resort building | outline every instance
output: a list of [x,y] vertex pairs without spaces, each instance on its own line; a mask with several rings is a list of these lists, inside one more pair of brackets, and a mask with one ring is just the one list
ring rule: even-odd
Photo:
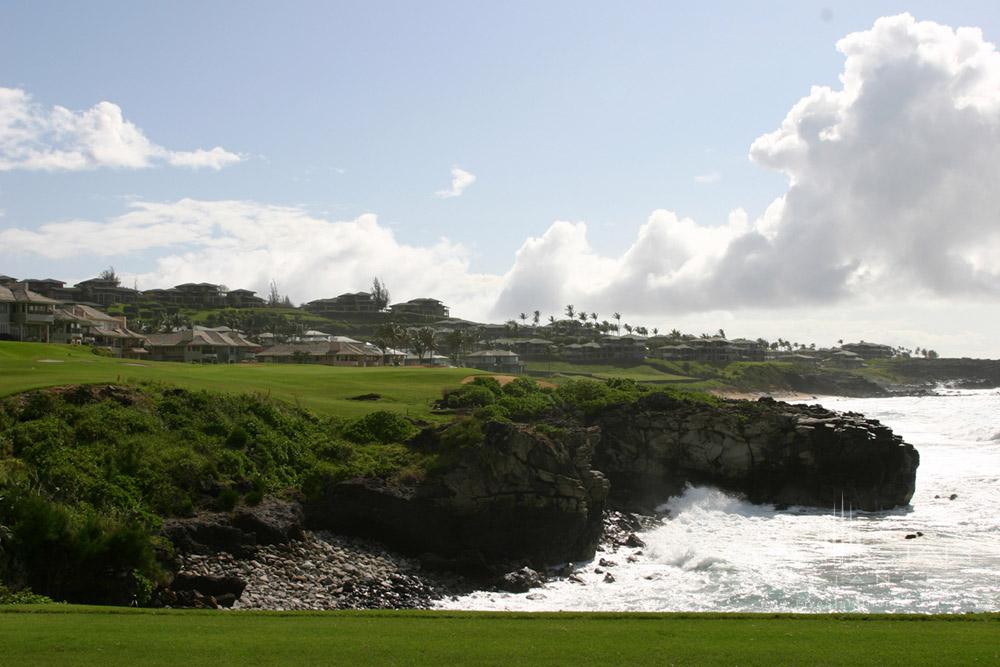
[[54,313],[54,323],[51,331],[50,342],[58,343],[81,344],[104,348],[117,357],[142,357],[149,353],[143,348],[147,337],[128,329],[126,317],[109,315],[89,306],[78,304],[65,304],[56,307]]
[[379,349],[368,344],[347,339],[351,342],[339,341],[329,341],[281,344],[268,348],[257,354],[257,360],[279,363],[307,363],[337,366],[383,366],[383,354]]
[[201,329],[199,330],[185,330],[164,334],[151,334],[147,336],[146,347],[149,351],[149,359],[159,361],[175,361],[205,363],[234,363],[253,360],[260,347],[236,332],[226,332]]
[[401,314],[418,315],[430,317],[445,318],[449,318],[449,308],[440,301],[432,298],[417,298],[406,302],[393,304],[389,308],[391,313],[397,315]]
[[840,347],[845,351],[850,352],[855,354],[864,360],[877,359],[885,359],[892,358],[895,354],[893,348],[888,345],[867,342],[861,341],[862,342],[844,344]]
[[524,365],[517,354],[508,350],[491,349],[470,353],[464,356],[463,365],[472,368],[508,374],[521,374],[524,370]]
[[364,292],[342,294],[336,297],[315,300],[303,305],[306,310],[318,315],[327,316],[348,313],[372,313],[379,312],[376,302],[371,293]]
[[50,329],[54,323],[55,307],[59,302],[29,290],[23,283],[7,282],[4,286],[0,286],[0,339],[41,342],[50,342]]

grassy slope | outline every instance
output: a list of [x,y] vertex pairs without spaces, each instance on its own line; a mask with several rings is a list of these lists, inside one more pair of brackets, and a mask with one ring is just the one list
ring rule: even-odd
[[515,614],[443,612],[362,612],[278,613],[156,611],[49,606],[0,609],[0,642],[6,664],[184,664],[188,665],[251,664],[397,664],[401,665],[480,664],[496,665],[719,664],[764,665],[777,664],[859,665],[996,664],[1000,658],[1000,615],[968,617],[792,617],[667,614]]
[[[440,397],[443,388],[457,385],[466,375],[482,373],[471,369],[393,368],[358,368],[321,366],[252,364],[242,365],[201,365],[170,362],[134,362],[98,357],[85,348],[58,345],[4,342],[0,341],[0,396],[41,387],[81,383],[127,383],[141,381],[159,381],[189,388],[231,392],[262,392],[293,402],[318,413],[354,417],[379,409],[395,410],[415,416],[428,416],[430,402]],[[378,401],[351,401],[349,397],[376,392],[384,397]],[[59,363],[49,363],[40,360],[52,360]]]

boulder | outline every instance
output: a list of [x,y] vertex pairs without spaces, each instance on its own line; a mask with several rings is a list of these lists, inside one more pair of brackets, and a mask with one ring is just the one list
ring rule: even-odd
[[500,579],[498,587],[504,591],[515,593],[522,593],[534,588],[539,587],[544,585],[544,578],[536,571],[527,567],[504,574]]
[[304,515],[300,503],[271,498],[267,498],[257,506],[242,506],[236,509],[232,518],[232,525],[247,533],[253,534],[257,545],[285,544],[290,541],[302,539]]
[[[187,598],[211,598],[205,601],[213,608],[220,606],[229,607],[241,596],[246,586],[246,582],[236,576],[224,576],[198,575],[186,573],[178,573],[170,584],[170,588],[178,600],[187,600]],[[192,602],[189,606],[195,606]]]

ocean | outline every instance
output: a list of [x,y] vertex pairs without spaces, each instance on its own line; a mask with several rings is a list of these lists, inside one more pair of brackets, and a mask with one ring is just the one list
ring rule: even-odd
[[[454,609],[527,610],[800,612],[813,613],[842,612],[949,613],[1000,610],[1000,390],[943,391],[941,396],[856,399],[830,397],[813,400],[835,410],[859,412],[883,422],[919,450],[921,459],[911,506],[886,512],[866,513],[847,507],[777,509],[768,505],[754,505],[710,487],[689,487],[682,495],[662,499],[669,516],[662,525],[640,535],[647,547],[598,553],[594,560],[577,564],[583,584],[561,579],[523,594],[481,592],[441,602],[441,607]],[[615,564],[600,566],[600,558]],[[604,581],[609,572],[615,581]]]

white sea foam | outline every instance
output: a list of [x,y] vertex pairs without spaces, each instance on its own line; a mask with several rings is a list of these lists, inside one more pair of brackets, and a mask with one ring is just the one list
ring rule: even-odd
[[[664,500],[671,517],[661,526],[642,535],[648,545],[633,564],[625,560],[635,549],[598,554],[594,561],[580,564],[585,584],[559,580],[529,594],[479,593],[441,603],[448,608],[532,610],[688,610],[829,612],[834,611],[893,612],[958,612],[1000,609],[1000,444],[995,437],[1000,429],[1000,393],[993,391],[950,391],[945,396],[878,399],[821,399],[825,407],[859,412],[882,421],[918,448],[922,457],[911,507],[880,513],[856,513],[847,508],[791,508],[779,510],[767,505],[753,505],[709,487],[688,488],[683,495]],[[595,569],[611,571],[617,581],[607,584]],[[598,568],[598,558],[616,561],[615,567]],[[924,536],[905,540],[919,530]]]

